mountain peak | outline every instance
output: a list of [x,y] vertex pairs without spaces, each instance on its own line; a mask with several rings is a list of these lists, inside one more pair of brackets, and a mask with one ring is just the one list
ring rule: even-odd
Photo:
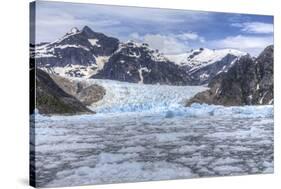
[[81,31],[76,27],[72,27],[74,28],[71,28],[69,32],[67,32],[61,39],[54,41],[56,42],[61,41],[67,37],[78,33]]
[[88,33],[93,33],[93,31],[90,27],[86,25],[86,26],[83,27],[82,31]]
[[204,48],[200,48],[198,49],[192,50],[186,53],[175,55],[166,55],[167,58],[179,65],[184,66],[192,64],[192,66],[193,66],[204,63],[205,64],[210,64],[221,60],[228,55],[230,55],[238,57],[246,55],[247,53],[234,49],[212,49]]
[[79,29],[76,27],[72,28],[71,31],[72,33],[76,33],[79,32]]

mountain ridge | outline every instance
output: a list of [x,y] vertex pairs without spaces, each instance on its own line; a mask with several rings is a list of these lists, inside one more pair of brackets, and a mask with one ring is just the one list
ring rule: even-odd
[[110,79],[129,82],[148,84],[188,85],[200,85],[207,84],[217,75],[222,72],[227,72],[238,58],[247,54],[234,49],[225,49],[213,50],[206,48],[195,49],[180,55],[166,55],[160,52],[156,49],[152,49],[147,43],[138,43],[133,41],[121,42],[116,38],[107,36],[102,33],[94,32],[89,26],[84,26],[82,30],[73,28],[61,38],[51,43],[45,43],[35,46],[33,55],[36,59],[36,65],[41,69],[49,73],[60,75],[66,77],[80,77],[89,78]]
[[255,59],[248,55],[242,57],[238,59],[234,65],[227,71],[229,72],[222,73],[213,78],[208,85],[210,88],[209,90],[199,93],[187,102],[187,105],[191,105],[193,103],[203,103],[221,105],[229,106],[238,105],[254,105],[269,104],[273,104],[273,58],[274,46],[270,45],[264,49],[262,53]]
[[187,72],[197,84],[206,84],[214,77],[218,74],[222,72],[227,72],[228,70],[238,58],[247,54],[238,50],[232,49],[213,49],[213,50],[206,48],[199,48],[182,54],[174,55],[166,55],[167,58],[174,61],[178,65],[187,71]]
[[92,76],[92,78],[103,79],[110,79],[114,80],[130,82],[148,84],[161,84],[182,85],[186,85],[191,83],[190,79],[183,70],[179,69],[179,67],[171,62],[167,59],[160,53],[156,50],[149,48],[148,44],[143,43],[141,44],[130,41],[120,44],[118,49],[109,59],[102,70],[95,75]]
[[67,93],[57,85],[53,79],[45,72],[39,69],[36,69],[36,107],[39,111],[40,113],[45,114],[68,114],[73,115],[71,114],[86,113],[95,113],[89,109],[77,99],[73,96]]

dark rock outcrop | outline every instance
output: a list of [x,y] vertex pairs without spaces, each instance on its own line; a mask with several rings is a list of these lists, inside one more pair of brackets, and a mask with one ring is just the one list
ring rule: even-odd
[[203,103],[221,105],[229,106],[236,105],[250,105],[269,104],[273,104],[273,45],[266,47],[264,51],[255,59],[248,55],[242,57],[238,60],[235,63],[226,73],[222,73],[216,76],[209,84],[210,89],[206,91],[200,93],[196,95],[191,99],[187,102],[187,106],[193,103]]
[[47,73],[39,69],[36,69],[36,107],[39,111],[40,113],[45,114],[70,114],[89,113],[93,113],[92,111],[87,108],[87,107],[74,97],[70,95],[60,88]]
[[76,95],[79,100],[84,104],[88,106],[99,101],[103,98],[106,93],[105,89],[98,85],[94,84],[84,88]]
[[232,49],[218,49],[198,48],[200,49],[191,50],[185,53],[176,55],[165,55],[169,60],[173,61],[183,69],[184,69],[191,79],[193,85],[200,85],[207,84],[215,77],[222,72],[227,72],[229,69],[238,58],[247,54],[247,53],[238,50]]
[[103,79],[109,79],[129,82],[149,84],[159,84],[182,85],[190,84],[190,79],[187,73],[177,65],[167,59],[160,53],[156,50],[149,48],[148,44],[138,44],[134,42],[120,43],[118,39],[104,35],[104,34],[92,31],[87,25],[80,31],[76,28],[74,28],[68,33],[60,39],[51,43],[42,43],[36,46],[35,51],[31,54],[36,58],[36,66],[52,74],[56,74],[65,76],[80,77],[89,77]]
[[230,64],[238,58],[237,56],[231,54],[227,54],[225,57],[218,61],[209,65],[205,66],[201,68],[190,71],[187,68],[188,72],[188,73],[191,77],[194,84],[199,85],[207,84],[217,75],[221,72],[227,72],[232,65]]
[[103,99],[104,95],[106,94],[106,90],[101,86],[95,84],[89,85],[82,81],[72,81],[66,78],[59,76],[55,75],[51,75],[52,78],[56,83],[59,86],[67,93],[75,97],[85,105],[88,106]]
[[171,62],[167,59],[160,53],[156,50],[150,49],[147,44],[139,44],[132,42],[128,42],[120,45],[118,50],[113,54],[100,72],[91,77],[93,78],[104,79],[108,79],[135,83],[154,84],[182,85],[190,84],[190,79],[186,72],[178,66]]

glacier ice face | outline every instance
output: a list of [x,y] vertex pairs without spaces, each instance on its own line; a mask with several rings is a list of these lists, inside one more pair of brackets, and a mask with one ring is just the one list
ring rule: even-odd
[[214,116],[228,116],[236,118],[242,118],[269,117],[267,118],[273,117],[273,106],[271,105],[257,106],[238,106],[226,107],[217,105],[213,105],[201,104],[197,103],[193,104],[189,107],[182,107],[175,109],[171,109],[166,112],[166,117],[183,116],[181,115],[192,117]]
[[202,117],[203,116],[217,116],[226,115],[236,117],[273,117],[273,105],[257,106],[237,106],[227,107],[215,105],[199,104],[195,103],[188,107],[183,107],[186,100],[192,97],[197,93],[208,89],[207,87],[201,86],[179,86],[159,85],[139,84],[108,80],[94,79],[70,78],[74,81],[84,82],[87,85],[96,84],[105,88],[106,94],[102,100],[91,105],[90,108],[100,114],[141,113],[149,115],[158,114],[164,115],[167,118],[171,118],[177,116]]
[[209,89],[207,87],[199,86],[181,86],[159,85],[139,84],[116,81],[111,80],[89,79],[86,80],[78,78],[72,78],[73,81],[79,81],[85,82],[89,85],[92,84],[96,84],[101,86],[105,88],[106,94],[102,100],[96,103],[91,105],[89,108],[99,113],[129,112],[159,111],[163,111],[171,108],[182,107],[186,100],[192,97],[199,92]]
[[[73,82],[82,82],[86,87],[95,84],[105,87],[106,93],[102,100],[92,104],[89,108],[96,112],[95,117],[106,116],[104,114],[117,115],[124,113],[128,115],[133,115],[134,113],[146,115],[163,115],[167,118],[171,118],[179,116],[194,117],[217,116],[224,116],[226,115],[234,117],[245,117],[243,118],[252,117],[273,117],[273,105],[253,106],[235,106],[227,107],[216,105],[211,105],[194,103],[189,107],[184,106],[186,100],[192,97],[197,93],[208,89],[207,87],[201,86],[180,86],[158,85],[141,84],[131,83],[110,80],[75,78],[68,78]],[[88,119],[89,115],[79,115],[77,117]],[[68,119],[75,119],[77,116],[71,116],[73,117]],[[61,116],[53,116],[53,118],[59,117]],[[41,116],[38,113],[37,117]]]

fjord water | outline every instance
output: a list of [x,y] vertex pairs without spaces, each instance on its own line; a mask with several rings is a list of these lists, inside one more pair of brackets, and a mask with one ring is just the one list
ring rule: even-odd
[[104,87],[107,92],[103,100],[89,107],[98,113],[94,115],[57,116],[46,116],[35,114],[35,126],[34,130],[35,140],[35,158],[36,178],[37,186],[61,186],[126,182],[218,176],[264,173],[273,173],[273,106],[268,105],[258,106],[229,107],[195,104],[190,107],[184,107],[184,101],[197,93],[207,88],[199,86],[176,86],[135,84],[106,80],[88,80],[89,84],[96,83]]

